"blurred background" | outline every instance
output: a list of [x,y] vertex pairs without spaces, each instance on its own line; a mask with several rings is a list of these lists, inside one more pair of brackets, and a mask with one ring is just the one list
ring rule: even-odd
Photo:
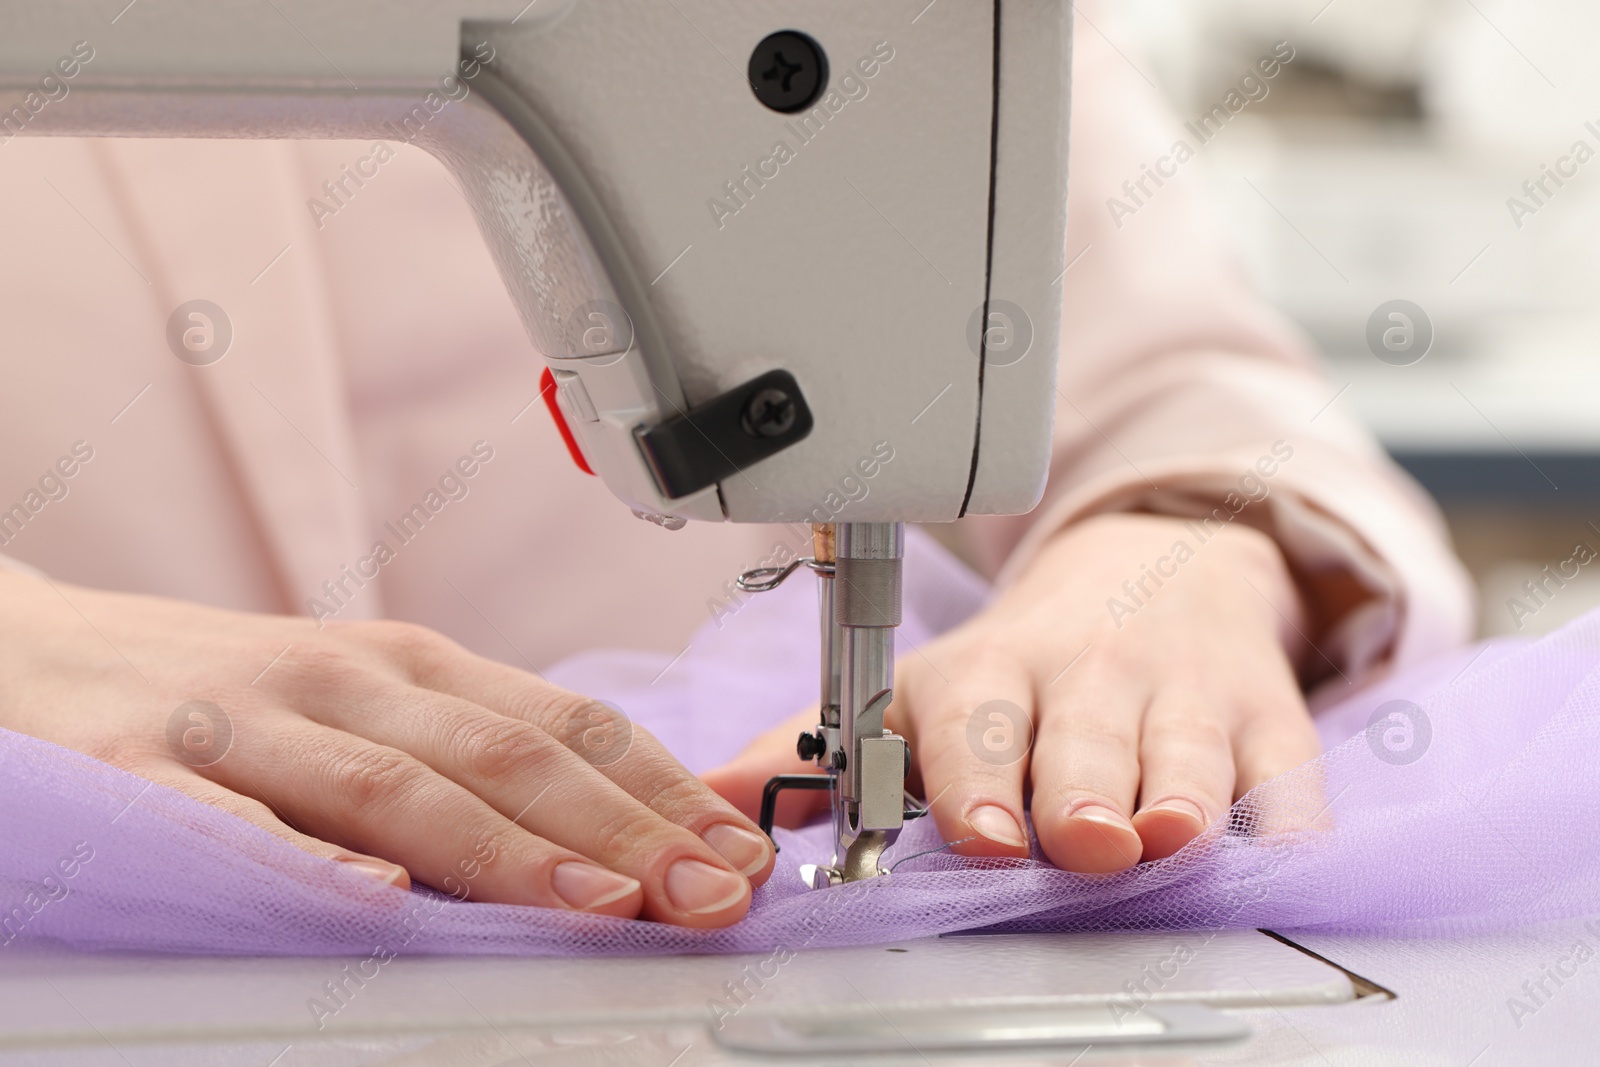
[[[1600,244],[1600,72],[1592,51],[1600,36],[1600,3],[1582,0],[1124,0],[1090,24],[1175,103],[1180,119],[1199,123],[1280,40],[1290,42],[1296,56],[1214,135],[1202,151],[1209,169],[1198,169],[1259,288],[1314,339],[1331,363],[1340,405],[1348,405],[1442,504],[1460,553],[1479,581],[1481,634],[1540,634],[1600,605]],[[1395,299],[1409,301],[1422,311],[1409,326],[1383,312],[1369,342],[1369,319]]]

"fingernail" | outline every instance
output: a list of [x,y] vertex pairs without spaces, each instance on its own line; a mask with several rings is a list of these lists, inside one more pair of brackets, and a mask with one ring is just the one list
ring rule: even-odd
[[722,910],[737,902],[747,890],[748,882],[740,875],[694,859],[686,858],[675,862],[668,870],[665,882],[667,894],[672,904],[687,914],[704,914]]
[[405,869],[397,865],[379,860],[362,857],[339,857],[339,861],[348,868],[388,885],[409,885],[409,877]]
[[1087,804],[1072,811],[1070,817],[1084,820],[1107,827],[1126,831],[1130,833],[1136,833],[1134,826],[1129,819],[1118,812],[1099,804]]
[[1162,801],[1146,810],[1147,812],[1164,811],[1180,814],[1192,820],[1199,826],[1203,828],[1209,825],[1210,819],[1198,805],[1188,800],[1180,798],[1173,798]]
[[707,830],[702,836],[707,843],[745,876],[753,875],[765,866],[771,854],[771,846],[765,835],[731,824],[718,824]]
[[1004,809],[995,805],[985,804],[975,808],[967,815],[968,824],[983,837],[989,840],[1012,847],[1025,847],[1027,842],[1018,823],[1012,815]]
[[557,865],[551,875],[552,889],[571,907],[578,910],[592,910],[612,903],[638,890],[641,886],[637,880],[594,864],[578,861],[566,861]]

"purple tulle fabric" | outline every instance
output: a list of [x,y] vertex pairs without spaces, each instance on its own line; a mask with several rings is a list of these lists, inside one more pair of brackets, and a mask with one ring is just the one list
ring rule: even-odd
[[[781,832],[779,865],[743,923],[721,931],[695,931],[388,889],[306,854],[241,820],[85,756],[0,730],[0,801],[5,845],[0,860],[0,945],[22,940],[83,948],[226,954],[485,953],[570,955],[756,951],[888,941],[974,928],[1040,931],[1128,928],[1264,927],[1416,935],[1501,929],[1600,910],[1600,614],[1536,642],[1499,642],[1431,662],[1341,700],[1318,716],[1327,754],[1251,792],[1217,826],[1176,856],[1109,877],[1067,874],[1042,861],[972,861],[942,851],[931,819],[912,823],[889,855],[890,878],[820,892],[802,887],[797,866],[828,859],[828,829]],[[550,672],[552,680],[614,702],[699,771],[728,758],[756,733],[814,700],[816,629],[813,583],[800,574],[780,590],[723,607],[681,657],[600,651],[570,660]],[[925,537],[909,538],[903,655],[969,615],[986,596],[982,584]]]

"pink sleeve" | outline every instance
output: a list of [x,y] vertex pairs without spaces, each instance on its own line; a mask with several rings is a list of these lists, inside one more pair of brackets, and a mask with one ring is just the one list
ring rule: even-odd
[[[1275,536],[1301,583],[1318,648],[1351,679],[1458,644],[1470,635],[1473,593],[1433,503],[1343,410],[1338,391],[1300,337],[1250,291],[1202,203],[1204,155],[1177,164],[1175,141],[1197,142],[1123,56],[1080,16],[1077,22],[1063,333],[1053,462],[1043,502],[1030,516],[965,519],[960,537],[971,559],[1001,582],[1014,581],[1043,540],[1066,525],[1095,513],[1138,511],[1247,523]],[[1135,184],[1162,158],[1174,177]]]

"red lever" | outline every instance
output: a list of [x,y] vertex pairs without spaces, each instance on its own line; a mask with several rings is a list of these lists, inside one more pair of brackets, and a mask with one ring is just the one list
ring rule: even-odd
[[557,385],[552,371],[547,367],[543,370],[540,380],[540,392],[572,459],[579,469],[585,474],[594,475],[579,446],[575,436],[569,426],[559,405],[556,393]]

